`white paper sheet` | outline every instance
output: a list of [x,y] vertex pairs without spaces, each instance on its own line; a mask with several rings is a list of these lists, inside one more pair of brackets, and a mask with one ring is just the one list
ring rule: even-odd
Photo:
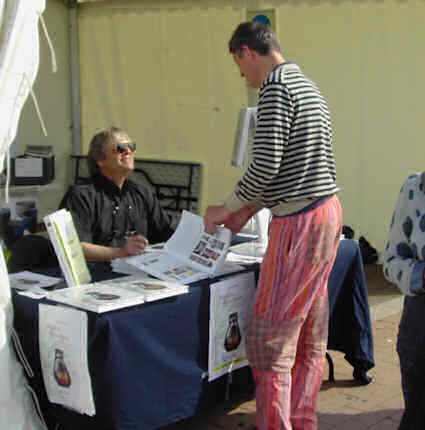
[[67,307],[44,304],[39,304],[39,334],[40,356],[44,382],[50,403],[57,403],[77,411],[91,416],[95,415],[95,408],[88,366],[87,347],[87,313]]
[[144,279],[131,276],[130,280],[125,278],[118,278],[103,282],[77,286],[55,291],[49,293],[48,298],[51,300],[99,313],[101,313],[142,304],[146,302],[172,297],[178,295],[188,293],[188,286],[162,281],[155,279]]
[[[169,240],[165,243],[163,251],[146,253],[121,259],[126,263],[133,265],[139,269],[166,281],[182,283],[191,283],[210,276],[215,276],[220,267],[224,262],[230,244],[231,234],[229,229],[218,226],[216,234],[209,234],[205,229],[203,218],[188,211],[183,211],[178,227]],[[113,260],[112,265],[116,265]]]
[[263,257],[258,257],[246,255],[237,254],[231,251],[229,251],[226,257],[226,261],[238,264],[247,264],[260,263],[263,261]]
[[233,276],[210,286],[210,320],[209,363],[208,368],[209,382],[224,374],[248,365],[245,347],[245,325],[251,308],[255,290],[255,275],[253,271],[235,276]]
[[23,290],[27,290],[31,289],[35,287],[42,288],[52,286],[60,282],[62,278],[51,277],[28,271],[23,271],[16,273],[10,274],[9,277],[11,287],[16,289]]

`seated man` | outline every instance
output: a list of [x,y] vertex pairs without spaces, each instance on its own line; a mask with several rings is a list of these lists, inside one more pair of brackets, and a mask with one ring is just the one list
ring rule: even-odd
[[71,213],[87,261],[100,262],[142,253],[148,243],[156,243],[165,241],[172,235],[171,219],[162,209],[152,190],[127,178],[134,167],[134,158],[135,144],[123,130],[115,127],[111,127],[96,134],[91,140],[88,156],[88,165],[91,178],[82,183],[71,186],[62,200],[60,207],[68,209]]

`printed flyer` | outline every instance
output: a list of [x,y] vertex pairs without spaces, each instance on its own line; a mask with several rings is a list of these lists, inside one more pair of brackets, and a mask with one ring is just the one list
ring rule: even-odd
[[255,291],[255,273],[251,271],[239,275],[233,276],[222,281],[212,284],[210,288],[210,320],[209,363],[208,368],[209,382],[225,374],[242,367],[248,365],[245,348],[245,327],[248,315],[251,309]]
[[95,408],[88,366],[87,347],[87,313],[70,308],[45,304],[39,304],[39,336],[40,356],[43,378],[49,401],[62,405],[91,416],[95,415]]

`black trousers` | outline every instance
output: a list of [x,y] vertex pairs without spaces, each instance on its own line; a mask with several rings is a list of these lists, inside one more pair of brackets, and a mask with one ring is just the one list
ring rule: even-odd
[[425,295],[420,296],[410,297],[405,298],[402,317],[400,322],[397,345],[397,351],[399,355],[403,394],[405,403],[405,410],[398,430],[421,430],[425,429],[425,317]]

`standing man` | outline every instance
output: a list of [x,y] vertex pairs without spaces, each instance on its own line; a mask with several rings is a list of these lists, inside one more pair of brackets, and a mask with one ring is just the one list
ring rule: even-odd
[[71,213],[86,259],[95,262],[109,261],[113,259],[142,253],[148,243],[154,243],[166,241],[173,233],[169,217],[163,210],[151,189],[128,178],[134,167],[134,153],[137,145],[131,140],[126,132],[116,127],[111,127],[101,131],[94,136],[91,141],[87,160],[89,165],[90,179],[81,184],[72,185],[62,200],[60,207],[68,209]]
[[305,76],[297,65],[284,59],[274,33],[270,27],[261,23],[247,22],[239,25],[230,40],[229,49],[241,74],[252,87],[260,89],[259,94],[257,125],[251,161],[246,172],[225,204],[206,208],[205,222],[207,230],[214,232],[215,226],[223,223],[235,233],[240,230],[250,217],[263,207],[271,208],[273,216],[269,232],[269,244],[263,262],[254,303],[246,330],[247,355],[256,381],[257,429],[262,430],[317,430],[316,401],[321,384],[328,336],[328,305],[327,282],[335,257],[341,231],[342,211],[336,194],[338,190],[332,144],[332,128],[327,104],[317,86]]

